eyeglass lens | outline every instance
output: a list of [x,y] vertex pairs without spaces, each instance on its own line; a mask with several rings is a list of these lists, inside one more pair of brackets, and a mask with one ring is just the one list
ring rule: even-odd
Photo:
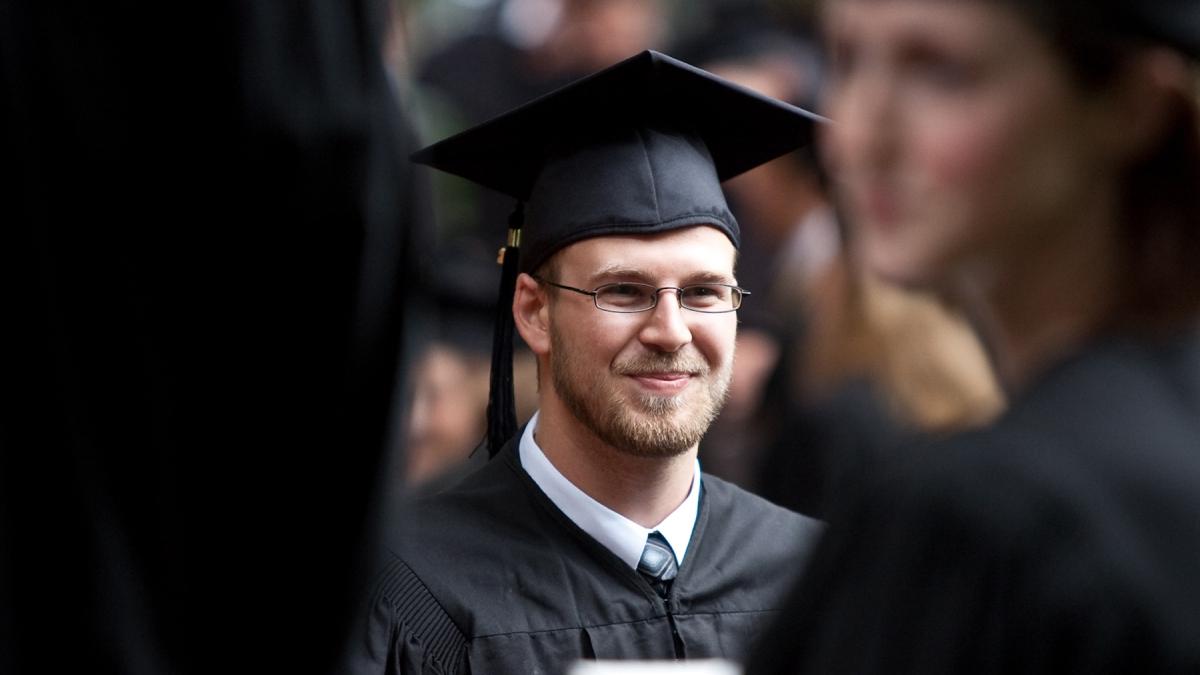
[[[631,283],[613,283],[596,288],[595,300],[598,308],[610,311],[625,312],[643,311],[656,305],[659,289],[649,284]],[[684,307],[692,310],[704,312],[722,312],[737,309],[741,300],[741,291],[735,287],[722,284],[693,284],[677,290],[678,302]]]

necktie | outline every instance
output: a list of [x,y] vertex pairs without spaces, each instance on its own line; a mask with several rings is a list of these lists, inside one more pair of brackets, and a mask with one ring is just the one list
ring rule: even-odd
[[660,532],[654,531],[648,535],[646,544],[638,565],[638,570],[662,597],[666,598],[669,591],[671,582],[678,573],[678,565],[673,550]]

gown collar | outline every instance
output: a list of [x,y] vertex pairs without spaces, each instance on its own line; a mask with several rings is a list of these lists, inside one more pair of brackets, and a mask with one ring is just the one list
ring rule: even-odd
[[631,568],[636,569],[649,533],[656,530],[665,537],[676,554],[677,562],[682,566],[698,513],[701,473],[698,459],[695,464],[691,488],[685,500],[671,513],[653,528],[645,528],[603,505],[585,493],[563,476],[546,457],[534,438],[538,417],[536,412],[526,426],[519,443],[519,457],[521,466],[535,483],[557,508],[581,529],[611,551]]

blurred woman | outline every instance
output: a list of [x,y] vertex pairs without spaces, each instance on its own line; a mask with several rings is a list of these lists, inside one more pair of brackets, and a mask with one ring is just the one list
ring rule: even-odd
[[[830,499],[852,484],[880,457],[901,450],[915,438],[944,435],[983,424],[1002,408],[1002,398],[982,347],[963,319],[926,291],[902,288],[864,274],[854,242],[846,237],[830,203],[826,176],[811,146],[747,171],[725,183],[731,207],[743,229],[738,278],[755,291],[754,301],[740,309],[737,350],[728,402],[700,445],[700,458],[707,470],[793,510],[822,519]],[[761,93],[809,109],[818,109],[823,72],[820,45],[801,30],[785,31],[776,27],[779,16],[753,4],[738,3],[725,7],[717,22],[722,30],[699,38],[696,61],[706,70]]]
[[1013,0],[827,0],[823,20],[832,64],[825,148],[844,208],[870,271],[889,281],[936,291],[969,312],[1010,398],[1010,407],[993,425],[907,455],[863,483],[866,488],[840,505],[787,613],[761,645],[747,672],[1198,672],[1200,666],[1200,377],[1197,319],[1200,305],[1200,143],[1195,58],[1200,52],[1200,2],[1153,0],[1141,3]]

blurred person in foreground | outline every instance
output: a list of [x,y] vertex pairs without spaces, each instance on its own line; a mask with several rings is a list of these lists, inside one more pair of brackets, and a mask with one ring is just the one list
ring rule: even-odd
[[17,0],[0,11],[0,162],[6,168],[0,231],[5,342],[0,362],[0,673],[80,672],[146,675],[227,672],[326,672],[336,664],[370,553],[378,481],[404,359],[400,348],[421,321],[411,302],[420,295],[422,192],[406,159],[415,142],[387,82],[380,57],[383,19],[374,1],[314,0],[280,3],[42,3]]
[[[1002,398],[982,346],[965,321],[926,291],[905,288],[864,274],[854,242],[843,233],[828,196],[827,179],[811,146],[762,165],[727,182],[731,207],[742,225],[744,243],[740,260],[746,283],[759,290],[739,329],[738,348],[729,401],[699,449],[707,469],[788,508],[822,518],[830,499],[853,483],[865,468],[923,435],[946,434],[985,422],[999,410]],[[815,110],[824,73],[818,44],[799,29],[785,30],[762,9],[738,2],[719,13],[723,40],[704,39],[698,47],[702,65],[716,74],[761,93]]]
[[1200,54],[1200,4],[1159,0],[1145,3],[897,0],[829,0],[822,17],[832,61],[827,112],[834,118],[824,146],[867,265],[876,275],[911,286],[935,289],[969,310],[1011,399],[1010,408],[991,426],[897,458],[837,506],[809,570],[780,620],[760,643],[747,671],[754,674],[808,672],[1196,672],[1200,665],[1200,369],[1196,330],[1200,292],[1200,162],[1194,57]]
[[[725,400],[743,294],[733,273],[740,231],[725,202],[719,182],[810,141],[815,115],[736,87],[665,55],[646,52],[422,151],[415,160],[469,178],[517,200],[503,257],[489,412],[489,462],[450,489],[406,507],[407,521],[368,601],[363,636],[349,668],[356,672],[516,673],[561,672],[578,659],[740,658],[784,597],[819,527],[816,521],[782,509],[699,470],[696,446]],[[538,411],[523,429],[517,429],[512,397],[511,358],[514,327],[538,359]]]

